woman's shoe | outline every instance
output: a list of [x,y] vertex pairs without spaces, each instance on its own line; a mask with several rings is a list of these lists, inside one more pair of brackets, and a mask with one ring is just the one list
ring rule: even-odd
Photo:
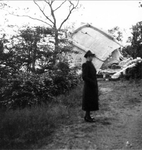
[[88,117],[85,116],[84,119],[86,122],[95,122],[94,118]]

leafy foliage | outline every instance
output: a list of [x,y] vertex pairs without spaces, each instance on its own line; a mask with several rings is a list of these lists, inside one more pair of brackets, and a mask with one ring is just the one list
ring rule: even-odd
[[44,73],[44,69],[45,66],[48,67],[47,65],[52,61],[52,57],[51,57],[53,54],[51,43],[49,41],[51,37],[52,39],[52,29],[41,27],[31,27],[33,28],[27,27],[22,28],[24,29],[20,29],[18,35],[13,37],[13,41],[14,45],[13,47],[15,50],[17,61],[21,62],[20,70],[24,68],[27,72],[36,72],[37,67],[43,70]]
[[[141,57],[142,59],[142,22],[138,22],[136,25],[132,26],[132,37],[130,38],[129,39],[131,43],[131,45],[124,48],[123,49],[123,55],[124,53],[126,57],[127,55],[132,57],[133,58]],[[136,67],[128,69],[127,72],[127,73],[130,79],[131,78],[142,78],[142,63],[140,63],[136,65]]]
[[24,73],[22,72],[6,79],[1,79],[0,96],[1,102],[1,106],[4,106],[8,108],[23,108],[29,106],[38,105],[44,103],[48,104],[54,100],[54,97],[65,93],[68,92],[75,87],[76,87],[79,81],[78,77],[74,70],[70,70],[67,75],[59,70],[55,70],[38,75],[39,74]]
[[52,46],[52,42],[49,41],[52,39],[52,29],[47,28],[37,27],[31,28],[27,27],[20,30],[18,35],[14,36],[8,41],[12,45],[8,46],[9,45],[5,46],[3,42],[1,45],[0,66],[1,75],[0,78],[0,105],[3,107],[16,109],[17,108],[24,108],[28,106],[30,107],[34,105],[38,105],[44,103],[48,104],[53,101],[55,97],[59,95],[64,94],[72,89],[77,85],[79,81],[79,77],[77,74],[76,68],[70,68],[70,58],[68,54],[72,48],[69,43],[64,37],[60,36],[60,43],[58,48],[58,52],[53,50]]
[[114,38],[118,41],[122,42],[123,35],[121,30],[120,32],[120,28],[117,26],[107,31],[109,32],[109,33],[113,35]]

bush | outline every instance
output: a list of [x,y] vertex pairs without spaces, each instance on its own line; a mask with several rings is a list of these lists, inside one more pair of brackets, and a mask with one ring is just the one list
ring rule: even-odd
[[76,87],[80,81],[79,76],[74,69],[70,69],[70,71],[65,73],[64,71],[58,70],[53,71],[51,77],[53,81],[54,89],[52,89],[52,93],[54,96],[58,96],[62,94],[66,94],[64,93],[68,92]]
[[[17,74],[13,76],[8,78],[9,79],[3,79],[5,80],[5,84],[2,86],[0,91],[1,99],[4,101],[0,104],[4,105],[9,108],[23,108],[27,106],[33,106],[31,105],[41,104],[42,102],[47,103],[47,102],[52,100],[53,97],[52,96],[50,92],[50,88],[52,88],[52,81],[48,76],[48,74],[45,78],[45,74],[41,75],[37,75],[28,73],[20,73],[22,74]],[[51,85],[49,86],[45,86],[47,85]],[[46,80],[46,84],[45,83]]]
[[58,69],[54,69],[41,74],[37,74],[21,72],[18,73],[5,79],[3,78],[2,77],[0,81],[1,83],[0,89],[1,107],[11,108],[13,109],[29,107],[36,105],[42,104],[43,103],[48,104],[54,100],[54,97],[56,97],[69,91],[76,87],[79,81],[79,77],[77,74],[75,69],[61,70],[58,66]]
[[126,71],[126,77],[125,75],[126,79],[142,79],[142,63],[138,63],[135,67],[131,68],[128,68]]

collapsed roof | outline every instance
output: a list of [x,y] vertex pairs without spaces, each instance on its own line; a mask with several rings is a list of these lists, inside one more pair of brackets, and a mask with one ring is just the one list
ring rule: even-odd
[[[93,63],[95,66],[97,70],[99,70],[105,62],[106,65],[107,61],[106,60],[111,56],[113,51],[121,47],[122,45],[117,42],[112,36],[105,32],[89,24],[82,26],[77,29],[72,33],[71,37],[72,43],[74,46],[74,50],[79,52],[79,54],[76,54],[74,58],[75,59],[75,63],[82,63],[85,61],[84,57],[83,57],[85,53],[89,50],[90,50],[97,56],[95,57],[97,58],[93,59]],[[118,53],[114,54],[117,55],[117,54]]]

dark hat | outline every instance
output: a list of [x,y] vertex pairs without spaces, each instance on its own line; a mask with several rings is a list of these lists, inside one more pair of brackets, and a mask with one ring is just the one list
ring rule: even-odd
[[88,56],[92,56],[95,57],[95,53],[94,55],[89,49],[84,56],[86,59]]

